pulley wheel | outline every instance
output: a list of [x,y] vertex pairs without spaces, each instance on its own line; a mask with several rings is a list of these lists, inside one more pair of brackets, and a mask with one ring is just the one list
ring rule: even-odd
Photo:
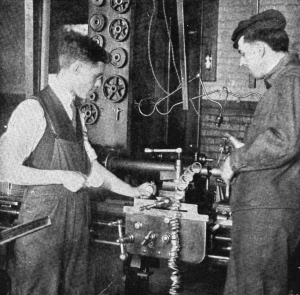
[[117,49],[113,49],[110,54],[111,58],[110,63],[115,67],[120,68],[124,66],[127,60],[127,56],[126,51],[122,48],[115,48]]
[[102,14],[98,13],[100,14],[94,14],[90,19],[90,23],[89,21],[91,28],[95,31],[100,31],[104,28],[105,24],[105,18]]
[[128,37],[129,33],[129,24],[127,20],[122,18],[119,18],[112,21],[109,26],[109,33],[111,37],[115,40],[119,42],[123,41]]
[[97,34],[92,37],[92,38],[100,47],[104,47],[104,38],[101,34]]
[[120,101],[125,97],[127,90],[127,85],[125,79],[120,76],[116,75],[108,78],[107,78],[103,84],[103,93],[106,98],[110,101],[115,103]]
[[111,4],[112,9],[116,12],[120,14],[124,13],[129,9],[130,5],[130,0],[111,0],[110,4]]
[[97,120],[99,116],[99,112],[97,106],[93,103],[85,103],[80,109],[80,110],[84,115],[84,119],[86,124],[89,125],[94,124]]
[[103,4],[104,0],[93,0],[91,1],[93,5],[94,4],[96,6],[101,6]]

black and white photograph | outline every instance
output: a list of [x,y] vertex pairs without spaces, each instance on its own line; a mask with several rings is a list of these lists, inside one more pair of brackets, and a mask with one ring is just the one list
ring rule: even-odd
[[300,0],[0,0],[0,295],[300,295]]

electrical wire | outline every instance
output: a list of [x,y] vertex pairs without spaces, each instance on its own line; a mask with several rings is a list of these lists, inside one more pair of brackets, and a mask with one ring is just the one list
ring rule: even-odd
[[160,112],[157,108],[157,107],[156,105],[154,109],[161,115],[168,115],[172,110],[175,106],[182,104],[182,102],[178,102],[180,103],[177,103],[171,106],[168,111],[164,113]]
[[[169,94],[169,92],[163,88],[163,87],[158,80],[155,73],[151,58],[151,31],[154,15],[156,11],[156,5],[155,0],[153,0],[153,10],[150,19],[149,23],[148,36],[148,45],[147,43],[148,49],[148,57],[151,70],[153,76],[156,82],[159,87],[164,93]],[[177,70],[175,62],[174,53],[173,53],[172,53],[174,65],[176,71],[177,73]],[[170,39],[169,27],[168,29],[167,19],[166,21],[168,35]],[[171,41],[171,48],[173,48],[172,43]],[[173,52],[173,50],[171,51]],[[178,75],[179,77],[179,74]]]
[[151,99],[153,98],[150,97],[142,99],[138,104],[137,103],[138,109],[140,113],[141,114],[146,117],[152,116],[155,111],[155,106],[154,106],[152,111],[148,114],[143,113],[141,109],[141,104],[144,100]]
[[195,105],[192,99],[189,99],[190,102],[196,113],[198,117],[201,117],[199,113],[198,114],[198,110],[197,110]]
[[155,74],[151,58],[151,44],[150,46],[151,29],[154,16],[156,9],[156,7],[155,0],[153,0],[153,10],[150,19],[149,23],[148,36],[148,57],[150,66],[152,73],[153,76],[157,84],[162,91],[167,94],[168,92],[162,87],[157,78]]
[[[168,97],[176,92],[182,88],[180,84],[174,91],[170,93],[166,96],[162,98],[159,98],[157,101],[157,103],[159,103],[166,99]],[[190,83],[197,78],[198,78],[198,74],[192,78],[187,82]]]
[[[167,19],[166,11],[165,6],[165,0],[163,0],[163,13],[167,32],[169,40],[171,47],[172,60],[179,83],[179,85],[173,92],[169,93],[160,83],[155,73],[151,58],[151,31],[153,20],[156,10],[156,2],[157,1],[153,0],[153,9],[152,13],[150,17],[148,33],[148,45],[148,57],[151,70],[153,76],[157,84],[162,91],[167,95],[163,97],[158,99],[156,103],[154,103],[153,108],[150,113],[146,114],[141,109],[141,105],[143,101],[150,98],[146,98],[141,100],[138,104],[138,109],[141,115],[148,117],[153,115],[155,111],[162,115],[168,115],[173,109],[176,106],[183,104],[183,102],[176,103],[166,112],[162,112],[158,109],[158,105],[163,101],[168,98],[176,92],[181,89],[181,81],[179,73],[176,64],[173,45],[170,31]],[[230,95],[236,97],[238,103],[242,99],[252,95],[257,95],[261,100],[261,95],[258,93],[249,93],[245,95],[240,95],[230,92],[225,86],[220,90],[212,91],[208,93],[199,73],[192,79],[187,83],[189,83],[198,77],[203,90],[204,94],[189,99],[198,117],[201,117],[196,108],[193,102],[194,99],[203,97],[204,95],[210,101],[216,104],[220,107],[220,117],[223,117],[229,94]],[[220,103],[209,96],[212,94],[220,91],[225,92],[226,96],[224,106]]]
[[252,95],[257,95],[259,98],[260,99],[263,97],[257,92],[251,92],[245,95],[240,95],[230,92],[228,92],[228,94],[237,98],[238,98],[237,102],[238,102],[242,101],[240,100],[246,98]]
[[221,110],[222,113],[223,108],[221,104],[221,103],[218,102],[210,98],[209,94],[207,92],[206,87],[205,87],[203,82],[199,74],[199,80],[201,84],[202,88],[204,92],[204,94],[208,100],[216,104],[218,104]]
[[[238,98],[237,102],[239,103],[242,99],[254,95],[258,96],[261,100],[262,96],[259,93],[255,92],[251,92],[245,95],[241,95],[228,91],[227,87],[224,86],[222,89],[219,89],[208,92],[207,91],[201,79],[200,82],[203,88],[204,92],[204,94],[193,97],[189,99],[192,103],[192,105],[197,115],[200,116],[200,115],[196,109],[196,108],[192,101],[198,98],[206,97],[208,100],[216,104],[220,107],[221,113],[223,116],[226,103],[227,105],[229,95]],[[156,110],[160,115],[167,115],[171,112],[174,107],[182,104],[182,102],[175,103],[167,112],[162,112],[158,109],[158,105],[167,98],[174,94],[176,92],[181,89],[181,86],[175,90],[162,98],[158,99],[158,100],[154,105],[152,110],[150,113],[146,114],[141,110],[141,104],[144,100],[149,99],[153,99],[151,98],[147,98],[143,99],[138,103],[137,103],[139,111],[143,116],[149,116],[153,115]],[[219,102],[215,100],[210,97],[211,94],[219,93],[221,92],[225,92],[226,96],[225,100],[224,107]],[[192,80],[188,82],[190,83],[193,79]]]
[[[164,113],[159,110],[157,106],[163,101],[181,89],[181,86],[178,86],[174,91],[163,97],[159,99],[158,99],[156,103],[154,103],[154,106],[151,112],[147,114],[146,115],[143,111],[142,113],[141,106],[142,102],[147,99],[151,99],[151,97],[146,98],[142,99],[139,103],[137,103],[139,111],[143,116],[152,116],[155,111],[155,110],[161,115],[168,115],[172,110],[175,106],[182,104],[182,102],[177,103],[171,106],[171,108],[167,111],[169,112]],[[188,84],[197,78],[197,74],[196,76],[189,80]],[[198,113],[194,105],[193,105],[195,110],[198,116]],[[194,99],[199,97],[195,97],[191,99]]]
[[176,65],[174,51],[173,45],[171,37],[171,35],[167,20],[165,5],[165,0],[163,0],[163,12],[166,25],[166,27],[170,44],[171,46],[171,50],[173,65],[175,69],[176,74],[179,82],[179,85],[181,85],[181,81],[179,73]]
[[228,100],[229,92],[227,87],[223,86],[222,88],[222,92],[223,90],[226,94],[225,101],[223,107],[223,113],[225,113],[226,105]]

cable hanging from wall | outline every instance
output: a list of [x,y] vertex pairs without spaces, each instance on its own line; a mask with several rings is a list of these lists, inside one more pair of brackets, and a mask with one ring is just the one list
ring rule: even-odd
[[[204,93],[204,94],[190,98],[189,99],[197,115],[200,116],[193,102],[193,100],[205,97],[210,101],[216,104],[220,107],[220,116],[225,114],[224,113],[225,107],[228,100],[229,95],[234,97],[237,98],[237,102],[240,102],[240,100],[246,98],[250,96],[255,95],[261,98],[260,94],[256,92],[251,92],[244,95],[240,95],[229,91],[227,87],[223,86],[221,89],[217,89],[209,92],[207,92],[206,88],[201,78],[199,73],[195,77],[188,81],[189,83],[193,81],[194,79],[199,78],[199,80],[202,86]],[[174,91],[161,98],[158,99],[157,102],[153,103],[153,108],[149,113],[145,113],[143,112],[141,107],[143,102],[147,100],[152,100],[152,97],[143,98],[140,102],[137,103],[138,109],[140,113],[140,114],[146,117],[152,116],[155,112],[155,111],[161,115],[168,115],[173,109],[175,107],[179,105],[182,105],[182,102],[179,102],[172,105],[168,111],[163,113],[158,109],[158,105],[166,99],[168,98],[182,88],[179,85]],[[225,92],[226,96],[224,106],[219,102],[211,98],[210,95],[218,93],[223,93],[221,92]]]
[[[155,0],[153,0],[153,9],[152,13],[150,17],[149,25],[147,42],[148,52],[149,66],[150,64],[151,71],[156,83],[159,87],[164,93],[169,94],[169,92],[165,89],[164,88],[158,80],[157,76],[156,76],[152,62],[151,55],[151,31],[153,23],[153,19],[157,9],[156,10],[156,5]],[[176,65],[174,53],[172,41],[168,23],[167,20],[165,8],[165,0],[163,0],[163,12],[169,41],[171,45],[172,59],[175,70],[179,81],[180,81],[180,78]]]
[[[147,46],[149,63],[153,77],[155,82],[158,86],[166,95],[166,96],[159,98],[154,103],[152,97],[148,97],[141,99],[137,104],[136,102],[140,115],[147,117],[152,116],[156,112],[161,115],[165,116],[169,114],[175,107],[183,104],[183,102],[179,102],[174,104],[165,112],[160,111],[158,107],[161,103],[171,96],[175,94],[178,90],[182,89],[180,75],[177,68],[176,63],[173,44],[171,38],[171,34],[167,18],[165,6],[165,0],[162,1],[163,7],[163,12],[165,24],[167,32],[168,40],[170,42],[172,61],[179,83],[177,87],[174,91],[170,92],[168,91],[162,86],[157,77],[154,69],[151,57],[151,32],[153,25],[153,20],[156,12],[157,12],[156,2],[157,1],[153,0],[153,9],[150,17],[148,33],[147,42]],[[201,117],[197,110],[193,101],[200,98],[205,97],[213,103],[217,104],[220,108],[220,112],[218,116],[218,127],[222,123],[225,109],[228,100],[228,96],[230,95],[236,98],[238,103],[242,99],[254,95],[261,97],[259,93],[255,92],[251,92],[244,95],[240,95],[229,91],[227,87],[223,86],[222,88],[207,92],[206,88],[201,78],[199,72],[197,75],[189,80],[188,83],[190,83],[197,78],[199,78],[199,83],[201,84],[204,94],[190,98],[189,99],[193,108],[196,113],[198,117]],[[210,95],[223,92],[226,96],[225,99],[224,106],[219,102],[211,98]],[[142,105],[146,100],[150,100],[153,107],[151,111],[147,113],[142,111]]]

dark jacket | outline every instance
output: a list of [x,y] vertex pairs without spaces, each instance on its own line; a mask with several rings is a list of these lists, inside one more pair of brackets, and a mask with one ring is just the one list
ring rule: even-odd
[[297,56],[286,55],[279,63],[265,78],[267,90],[263,98],[258,102],[255,113],[250,126],[245,135],[245,146],[240,149],[233,151],[231,155],[231,163],[237,174],[236,180],[232,186],[231,206],[233,211],[255,208],[283,208],[300,209],[300,62]]

